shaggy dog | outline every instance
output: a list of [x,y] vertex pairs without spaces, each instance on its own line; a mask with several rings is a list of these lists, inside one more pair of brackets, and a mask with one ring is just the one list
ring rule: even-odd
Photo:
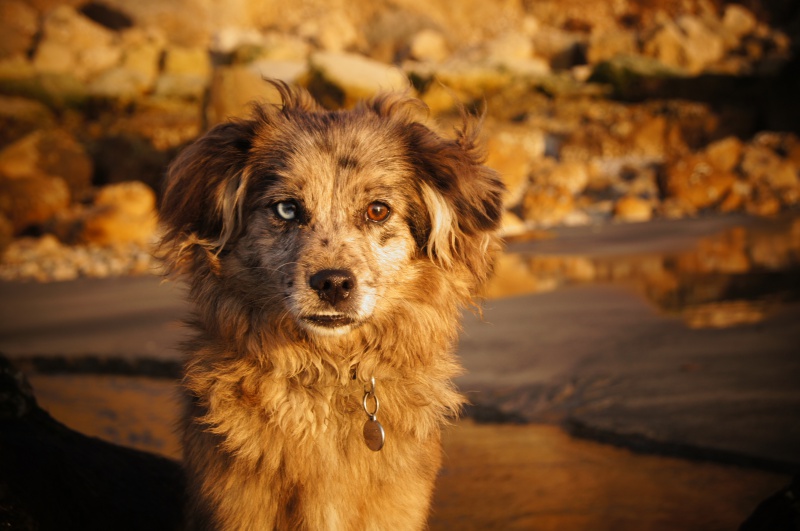
[[160,211],[166,230],[162,243],[170,268],[187,279],[195,309],[191,323],[196,335],[185,347],[185,413],[182,428],[188,487],[187,526],[192,529],[419,529],[424,527],[439,463],[441,426],[457,413],[463,401],[450,379],[461,369],[453,355],[461,311],[489,274],[501,209],[502,183],[495,172],[482,165],[476,124],[466,118],[455,139],[441,138],[417,118],[421,103],[404,95],[385,94],[350,111],[323,111],[307,93],[275,82],[284,104],[256,106],[252,118],[219,125],[181,153],[171,166]]

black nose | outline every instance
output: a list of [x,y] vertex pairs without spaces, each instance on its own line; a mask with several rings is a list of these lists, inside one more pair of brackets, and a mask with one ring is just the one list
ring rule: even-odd
[[333,306],[339,302],[349,297],[350,293],[355,289],[356,283],[355,278],[351,272],[347,270],[324,269],[311,276],[309,282],[310,286],[318,293],[320,298],[326,301]]

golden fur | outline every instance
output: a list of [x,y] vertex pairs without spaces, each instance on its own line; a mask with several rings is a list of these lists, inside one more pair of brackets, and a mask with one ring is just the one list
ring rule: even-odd
[[[320,109],[307,93],[275,82],[283,98],[283,106],[256,106],[252,118],[217,126],[183,152],[171,166],[161,208],[165,234],[162,244],[168,267],[187,279],[195,311],[191,324],[196,334],[185,346],[185,417],[182,423],[185,464],[188,476],[188,529],[260,530],[265,529],[423,529],[440,463],[440,429],[458,411],[463,401],[450,379],[461,370],[453,354],[460,313],[489,274],[503,187],[496,173],[482,165],[477,125],[468,119],[453,141],[436,135],[416,117],[425,106],[404,95],[386,94],[346,112]],[[367,418],[361,404],[369,378],[375,377],[380,407],[377,417],[386,430],[386,446],[377,453],[366,447],[361,430]],[[326,274],[327,284],[314,283],[314,274]]]

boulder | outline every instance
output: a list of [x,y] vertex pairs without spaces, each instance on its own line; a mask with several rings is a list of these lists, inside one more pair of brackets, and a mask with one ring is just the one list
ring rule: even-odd
[[85,192],[91,184],[93,172],[93,163],[83,146],[68,133],[60,128],[35,131],[0,151],[0,173],[10,177],[21,178],[31,175],[59,176],[66,183],[72,195],[79,197]]
[[117,42],[117,35],[113,32],[89,19],[68,5],[62,5],[49,12],[44,19],[41,40],[37,47],[33,60],[34,67],[40,72],[69,73],[82,80],[86,80],[103,70],[110,68],[118,63],[122,56],[122,51]]
[[725,55],[725,48],[724,39],[700,18],[692,15],[684,15],[678,18],[678,24],[686,37],[684,44],[684,58],[686,62],[684,66],[691,72],[695,73],[703,71],[707,67],[720,60]]
[[35,36],[38,30],[38,16],[35,10],[22,0],[3,0],[0,4],[0,43],[0,58],[26,56],[33,45]]
[[[198,137],[202,131],[202,112],[194,102],[156,98],[138,100],[137,106],[134,111],[128,114],[122,114],[115,116],[116,120],[110,122],[102,134],[109,137],[121,136],[143,138],[157,151],[165,152],[181,146],[186,143]],[[94,158],[97,159],[98,153],[93,151]]]
[[748,214],[757,216],[770,217],[774,216],[780,213],[782,205],[778,195],[769,187],[762,184],[754,187],[752,193],[746,198],[745,205],[745,209]]
[[0,260],[4,252],[9,245],[13,241],[14,233],[14,228],[12,222],[4,215],[0,215]]
[[419,31],[412,36],[409,42],[409,55],[412,59],[424,62],[439,63],[443,62],[450,54],[450,50],[445,36],[440,32],[431,28],[427,28]]
[[309,88],[316,98],[325,106],[331,108],[347,107],[362,99],[369,98],[382,91],[408,89],[409,81],[405,74],[398,68],[371,60],[361,55],[337,52],[317,52],[310,57],[310,77]]
[[267,78],[281,80],[291,84],[298,83],[307,73],[307,66],[304,62],[263,60],[247,65],[233,65],[215,69],[210,88],[206,116],[209,126],[228,120],[233,117],[248,117],[251,111],[251,104],[256,102],[273,103],[280,103],[280,96],[276,89],[263,79]]
[[563,70],[571,68],[580,62],[581,49],[585,44],[586,38],[580,34],[549,26],[543,26],[532,34],[533,52],[537,56],[546,59],[554,70]]
[[55,125],[55,117],[50,109],[43,104],[35,100],[18,97],[0,95],[0,148],[38,129],[49,129]]
[[731,136],[714,142],[708,145],[704,150],[705,156],[713,167],[719,171],[728,172],[734,171],[738,166],[742,156],[744,146],[741,140]]
[[614,206],[614,219],[626,222],[640,222],[649,221],[653,216],[653,208],[652,201],[633,195],[628,195],[619,199]]
[[527,128],[504,128],[500,130],[491,129],[487,131],[487,156],[486,164],[499,172],[507,188],[507,192],[504,201],[506,207],[514,206],[520,202],[527,188],[532,167],[531,162],[542,157],[544,153],[544,138],[540,131]]
[[575,201],[573,195],[566,189],[545,185],[536,185],[529,188],[523,200],[522,208],[525,221],[533,223],[539,226],[553,226],[564,222],[575,210]]
[[718,204],[729,192],[737,179],[733,173],[718,170],[711,165],[707,158],[700,155],[691,155],[667,164],[664,170],[662,187],[667,197],[674,198],[689,205],[695,209],[702,209]]
[[132,100],[152,90],[158,77],[163,46],[163,38],[155,31],[146,31],[134,28],[122,34],[122,56],[120,64],[98,73],[89,83],[88,88],[89,93],[98,96],[126,101]]
[[343,52],[351,48],[358,42],[360,35],[356,28],[348,17],[340,10],[327,10],[323,16],[312,18],[305,21],[297,28],[298,35],[315,44],[322,50],[333,52]]
[[59,212],[67,208],[70,202],[70,191],[65,181],[59,177],[39,173],[27,175],[21,178],[14,178],[0,174],[0,216],[6,219],[11,223],[13,234],[19,234],[29,227],[41,226],[49,221]]
[[587,165],[583,162],[575,160],[571,160],[556,164],[546,165],[536,171],[532,178],[534,183],[566,191],[574,196],[584,191],[589,181],[589,173]]
[[212,69],[210,58],[206,49],[202,48],[191,48],[174,46],[165,50],[163,71],[157,79],[155,86],[155,95],[162,97],[197,101],[201,100],[209,83]]
[[729,4],[725,6],[722,18],[722,27],[729,33],[739,39],[754,32],[758,24],[758,21],[751,11],[739,4]]
[[705,24],[701,18],[691,15],[683,15],[674,22],[670,20],[666,21],[651,35],[645,38],[643,50],[646,55],[653,57],[666,65],[683,69],[690,73],[695,74],[700,72],[710,65],[720,60],[725,55],[725,42],[723,38]]
[[107,185],[100,189],[95,198],[92,208],[86,213],[81,238],[84,242],[102,245],[111,245],[129,243],[148,245],[154,241],[157,226],[156,201],[153,190],[141,182],[131,181]]
[[790,189],[797,188],[800,183],[796,168],[790,161],[783,158],[771,149],[765,146],[751,144],[745,147],[741,164],[741,170],[753,184],[763,184],[773,190]]
[[586,52],[586,57],[589,64],[596,64],[606,60],[610,60],[619,55],[635,55],[638,51],[637,35],[630,31],[622,28],[618,28],[612,31],[594,32],[589,40]]
[[246,64],[261,61],[277,61],[306,62],[311,52],[311,45],[303,39],[297,36],[273,31],[264,35],[258,34],[258,39],[236,46],[231,52],[233,64]]

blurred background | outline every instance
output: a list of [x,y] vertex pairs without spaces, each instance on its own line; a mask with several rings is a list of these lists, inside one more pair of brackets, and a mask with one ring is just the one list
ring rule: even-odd
[[445,134],[458,122],[458,102],[486,115],[487,164],[500,171],[508,189],[502,228],[507,245],[486,295],[484,320],[467,314],[459,350],[468,372],[457,382],[473,403],[445,438],[447,462],[440,478],[431,526],[437,529],[736,529],[759,502],[800,473],[800,210],[800,4],[793,0],[460,0],[297,1],[247,0],[0,0],[0,350],[28,375],[41,405],[69,427],[111,441],[177,458],[175,381],[180,371],[176,346],[185,309],[180,285],[163,285],[150,249],[158,239],[156,211],[165,168],[180,149],[228,117],[247,116],[251,101],[275,102],[276,94],[261,78],[275,78],[306,87],[328,109],[345,108],[380,91],[407,88],[426,103]]

